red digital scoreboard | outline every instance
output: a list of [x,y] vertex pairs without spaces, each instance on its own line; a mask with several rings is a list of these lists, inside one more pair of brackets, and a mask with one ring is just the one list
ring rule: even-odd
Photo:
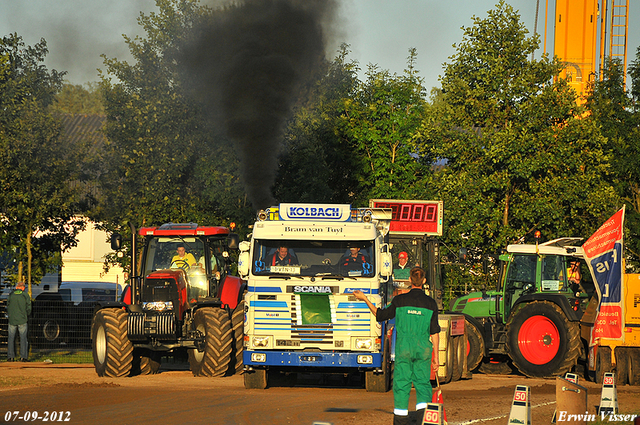
[[390,225],[390,231],[396,234],[409,235],[421,235],[442,236],[443,216],[443,201],[403,200],[395,200],[375,199],[370,201],[369,207],[374,208],[390,208],[392,211],[392,219]]

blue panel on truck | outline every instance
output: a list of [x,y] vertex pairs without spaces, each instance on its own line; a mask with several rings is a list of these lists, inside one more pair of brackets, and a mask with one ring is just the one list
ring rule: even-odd
[[[359,352],[288,352],[266,351],[245,351],[243,353],[243,361],[245,365],[266,366],[302,366],[325,367],[349,367],[376,368],[381,366],[382,358],[381,353]],[[265,362],[251,362],[251,354],[260,353],[266,356]],[[358,363],[358,356],[372,356],[372,364],[367,364]]]

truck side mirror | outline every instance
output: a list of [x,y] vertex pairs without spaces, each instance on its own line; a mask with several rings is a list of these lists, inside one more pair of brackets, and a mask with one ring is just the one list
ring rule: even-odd
[[248,251],[242,251],[239,256],[238,261],[238,271],[239,275],[243,278],[249,275],[249,271],[250,259]]
[[387,278],[392,275],[393,270],[391,253],[387,252],[385,252],[381,254],[381,265],[380,272],[381,276]]
[[122,248],[122,236],[119,234],[113,234],[111,237],[111,249],[115,251],[121,250]]

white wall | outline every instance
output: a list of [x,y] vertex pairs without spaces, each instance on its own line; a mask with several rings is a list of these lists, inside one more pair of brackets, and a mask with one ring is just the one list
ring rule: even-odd
[[62,258],[63,264],[61,272],[62,276],[62,282],[79,281],[89,281],[119,283],[123,285],[126,284],[123,271],[120,267],[111,267],[108,273],[104,272],[104,263],[105,255],[112,252],[106,232],[97,230],[92,222],[86,220],[86,229],[78,235],[78,245],[62,254]]

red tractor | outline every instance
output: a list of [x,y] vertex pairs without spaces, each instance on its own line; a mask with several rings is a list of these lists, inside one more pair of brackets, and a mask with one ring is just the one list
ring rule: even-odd
[[[91,331],[94,363],[98,376],[117,377],[158,372],[162,355],[186,350],[192,372],[196,376],[222,376],[242,369],[242,360],[245,283],[238,277],[229,275],[229,249],[237,249],[239,236],[225,227],[199,226],[194,223],[179,224],[169,223],[158,227],[140,228],[139,233],[144,239],[140,266],[136,268],[136,232],[132,225],[132,269],[140,272],[131,278],[120,302],[102,303],[95,312]],[[111,239],[112,250],[122,249],[122,237],[116,234]]]

